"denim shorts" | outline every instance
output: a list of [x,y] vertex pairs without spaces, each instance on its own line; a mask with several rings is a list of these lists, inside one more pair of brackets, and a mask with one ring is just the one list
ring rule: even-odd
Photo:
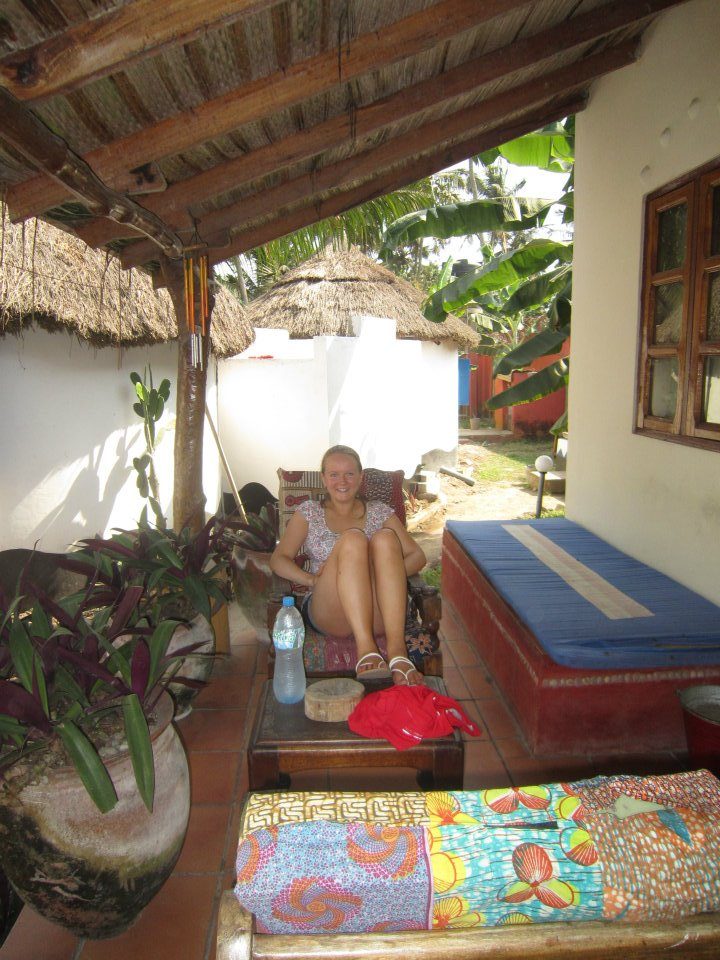
[[313,622],[311,618],[310,611],[312,593],[307,593],[301,604],[300,611],[303,620],[307,628],[312,630],[317,633],[322,634],[322,632]]

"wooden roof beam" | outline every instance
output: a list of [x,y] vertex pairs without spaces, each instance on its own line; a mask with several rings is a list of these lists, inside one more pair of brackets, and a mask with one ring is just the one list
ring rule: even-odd
[[210,263],[214,265],[293,231],[347,211],[358,205],[400,188],[508,140],[532,131],[545,124],[563,118],[571,112],[580,112],[586,105],[586,97],[564,101],[556,108],[533,112],[522,122],[506,123],[455,144],[446,146],[430,155],[417,158],[410,164],[382,172],[378,177],[348,191],[342,192],[320,201],[316,200],[272,221],[251,227],[234,236],[229,245],[220,248],[211,246],[208,251]]
[[0,89],[0,114],[3,119],[0,139],[22,154],[32,164],[60,183],[97,213],[119,222],[128,222],[148,236],[170,257],[182,256],[182,240],[158,218],[127,197],[109,189],[94,173],[84,160],[71,152],[65,141],[53,133],[36,117],[5,90]]
[[[370,181],[321,201],[312,200],[281,218],[283,226],[289,226],[287,231],[278,232],[278,219],[251,227],[234,237],[228,246],[210,249],[210,263],[215,264],[324,218],[340,214],[357,205],[399,188],[463,160],[492,146],[523,135],[544,125],[585,109],[587,101],[585,96],[562,100],[545,109],[526,112],[509,123],[504,123],[452,145],[447,144],[428,155],[417,158],[410,165],[381,172],[377,181]],[[156,287],[163,285],[157,273],[154,278]]]
[[59,94],[64,94],[143,59],[156,55],[169,45],[187,43],[210,30],[225,26],[243,17],[260,12],[276,4],[282,0],[235,0],[230,4],[225,0],[133,0],[86,21],[80,22],[62,33],[28,48],[11,53],[0,59],[0,84],[12,92],[15,97],[26,102],[37,102]]
[[[208,214],[197,222],[197,228],[206,243],[215,246],[223,245],[223,237],[217,234],[229,230],[238,223],[306,197],[315,197],[321,192],[343,184],[349,184],[377,170],[402,161],[455,138],[463,138],[468,130],[477,130],[481,125],[496,124],[504,117],[530,108],[539,109],[554,97],[567,96],[599,76],[632,63],[638,47],[636,41],[627,41],[622,44],[506,91],[496,96],[419,127],[370,150],[313,173],[304,175],[269,190]],[[142,242],[126,247],[121,257],[124,266],[138,266],[153,258],[153,249],[146,243]],[[290,232],[284,229],[280,235]]]
[[[368,137],[389,124],[406,118],[433,105],[469,91],[491,79],[495,80],[577,45],[597,39],[635,22],[647,5],[646,0],[617,0],[613,4],[591,12],[463,64],[438,77],[420,83],[356,110],[352,119],[343,114],[271,144],[215,166],[144,199],[144,205],[179,230],[193,226],[192,206],[231,190],[241,184],[318,155],[352,136],[356,141]],[[101,246],[118,237],[111,225],[99,220],[78,229],[78,236],[92,246]],[[122,236],[133,237],[132,231],[125,231]]]
[[[587,105],[587,98],[582,96],[556,102],[553,106],[523,112],[510,123],[505,121],[452,145],[444,142],[439,148],[434,143],[432,152],[417,156],[417,162],[404,168],[401,175],[394,174],[403,181],[396,189],[455,163],[459,163],[475,153],[480,153],[492,146],[514,139],[548,124],[584,110]],[[124,267],[140,266],[152,258],[153,250],[149,244],[142,243],[143,251],[138,244],[123,251],[123,263]],[[357,159],[362,161],[362,168],[371,167],[373,172],[383,171],[390,163],[383,165],[377,151],[368,150]],[[357,191],[364,196],[369,184],[364,183],[341,195],[346,198]],[[262,229],[266,224],[256,224],[242,232],[249,234]],[[308,204],[303,204],[301,218],[305,218]],[[300,177],[292,182],[298,186],[307,177]],[[327,167],[328,172],[342,164],[335,164],[333,168]],[[385,178],[386,174],[381,172],[380,176]]]
[[[329,90],[353,78],[417,54],[455,35],[518,7],[527,5],[530,0],[486,0],[480,5],[477,0],[441,0],[432,6],[392,24],[383,30],[365,34],[338,49],[312,57],[267,77],[263,77],[189,110],[86,153],[85,159],[107,183],[112,184],[131,169],[153,160],[159,160],[226,134],[246,123],[253,122]],[[66,199],[66,195],[53,184],[40,177],[9,188],[6,199],[12,219],[16,221],[41,213]]]

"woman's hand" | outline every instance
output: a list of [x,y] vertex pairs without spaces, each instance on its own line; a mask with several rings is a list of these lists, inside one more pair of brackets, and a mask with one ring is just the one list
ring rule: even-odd
[[397,535],[400,541],[402,549],[405,568],[407,576],[411,576],[417,573],[426,565],[427,559],[424,552],[420,546],[416,543],[398,517],[394,514],[385,521],[383,526],[392,529]]

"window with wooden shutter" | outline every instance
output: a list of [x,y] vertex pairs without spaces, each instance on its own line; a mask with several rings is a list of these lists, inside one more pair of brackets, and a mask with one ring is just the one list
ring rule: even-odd
[[679,183],[657,192],[646,199],[645,235],[637,400],[636,431],[661,438],[706,447],[716,447],[720,442],[720,165],[712,169],[704,168]]

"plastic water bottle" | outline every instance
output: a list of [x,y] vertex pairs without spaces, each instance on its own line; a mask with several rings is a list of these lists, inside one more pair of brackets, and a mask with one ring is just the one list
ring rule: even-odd
[[286,595],[283,599],[283,605],[276,617],[273,629],[273,638],[276,654],[273,681],[273,691],[276,698],[280,703],[291,704],[303,700],[306,688],[306,680],[303,661],[304,625],[301,615],[294,605],[294,598]]

